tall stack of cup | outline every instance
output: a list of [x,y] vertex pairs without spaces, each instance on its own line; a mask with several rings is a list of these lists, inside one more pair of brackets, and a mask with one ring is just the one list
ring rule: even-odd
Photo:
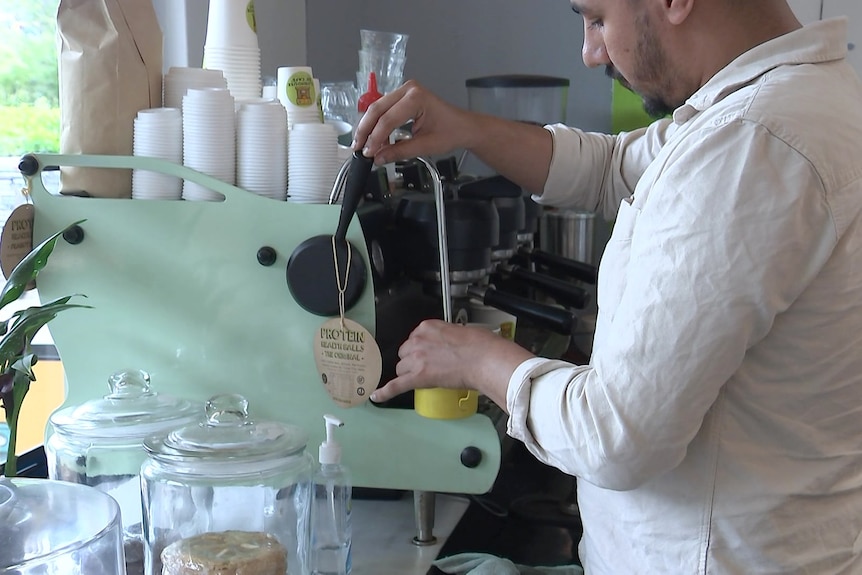
[[314,123],[321,123],[322,121],[316,85],[311,67],[305,66],[291,66],[287,67],[279,67],[277,73],[277,97],[287,110],[288,126],[291,130],[295,124]]
[[237,99],[261,97],[261,79],[260,52],[256,28],[253,0],[210,0],[204,54],[204,68],[222,70],[231,94]]
[[357,86],[361,94],[367,91],[369,74],[374,71],[377,81],[379,91],[384,94],[388,93],[400,86],[403,80],[403,74],[406,61],[406,47],[409,36],[407,34],[361,29],[360,33],[361,47],[358,53],[359,57],[359,69],[357,73]]
[[[231,184],[235,184],[236,168],[236,118],[234,98],[227,89],[205,88],[188,90],[183,99],[183,162],[186,166]],[[183,186],[183,200],[223,201],[222,195],[196,183],[186,180]]]
[[241,103],[237,111],[237,186],[259,195],[282,201],[286,199],[288,170],[287,141],[287,115],[284,106],[276,100],[261,100]]
[[[133,125],[133,155],[137,156],[158,158],[182,165],[183,140],[181,111],[176,108],[155,108],[142,110],[138,112]],[[135,168],[132,173],[132,199],[179,200],[182,194],[182,180],[176,177]]]

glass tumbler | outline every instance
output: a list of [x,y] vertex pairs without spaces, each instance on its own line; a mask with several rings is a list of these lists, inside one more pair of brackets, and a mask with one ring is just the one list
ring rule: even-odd
[[325,120],[335,120],[346,121],[354,127],[358,117],[358,90],[352,81],[340,81],[336,82],[322,83],[321,88],[322,108]]

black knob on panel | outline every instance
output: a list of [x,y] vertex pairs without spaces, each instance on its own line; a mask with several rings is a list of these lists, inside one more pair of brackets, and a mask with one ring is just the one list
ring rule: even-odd
[[460,455],[460,461],[465,467],[474,468],[480,464],[482,460],[482,452],[478,447],[472,446],[468,446],[463,449]]
[[84,230],[78,225],[72,225],[63,232],[62,237],[70,244],[74,245],[78,244],[82,242],[84,238]]
[[265,246],[260,248],[257,252],[257,261],[263,266],[271,266],[275,263],[277,258],[277,254],[274,248],[267,246]]
[[34,176],[38,171],[38,162],[34,156],[30,155],[24,155],[20,160],[18,166],[19,171],[21,172],[23,176],[28,177]]

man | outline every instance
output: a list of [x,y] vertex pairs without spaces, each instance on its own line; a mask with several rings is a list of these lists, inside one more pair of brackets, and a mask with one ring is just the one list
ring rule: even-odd
[[[862,86],[846,60],[846,20],[826,21],[802,28],[784,0],[573,0],[585,23],[584,63],[601,67],[640,94],[651,113],[673,115],[642,130],[613,137],[555,125],[544,128],[492,118],[451,107],[411,81],[373,105],[357,128],[355,146],[380,163],[464,147],[548,204],[601,211],[616,223],[599,268],[597,327],[589,366],[533,357],[517,346],[474,329],[430,321],[419,326],[401,348],[396,378],[373,394],[377,402],[416,387],[444,386],[476,388],[509,411],[508,431],[540,459],[578,477],[579,502],[585,529],[579,552],[587,574],[862,574]],[[412,117],[414,138],[388,145],[388,133]]]

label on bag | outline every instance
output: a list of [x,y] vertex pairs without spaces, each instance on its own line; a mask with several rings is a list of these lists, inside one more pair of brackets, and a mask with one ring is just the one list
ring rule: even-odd
[[382,358],[378,345],[370,332],[357,322],[349,319],[336,317],[329,320],[320,326],[314,338],[313,351],[316,366],[324,387],[335,403],[341,407],[352,407],[365,402],[378,385],[382,372]]
[[[33,247],[33,237],[34,205],[27,203],[19,206],[12,211],[4,225],[0,239],[0,265],[4,278],[8,278],[13,269],[29,254]],[[35,287],[35,282],[30,281],[25,289],[30,290]]]

